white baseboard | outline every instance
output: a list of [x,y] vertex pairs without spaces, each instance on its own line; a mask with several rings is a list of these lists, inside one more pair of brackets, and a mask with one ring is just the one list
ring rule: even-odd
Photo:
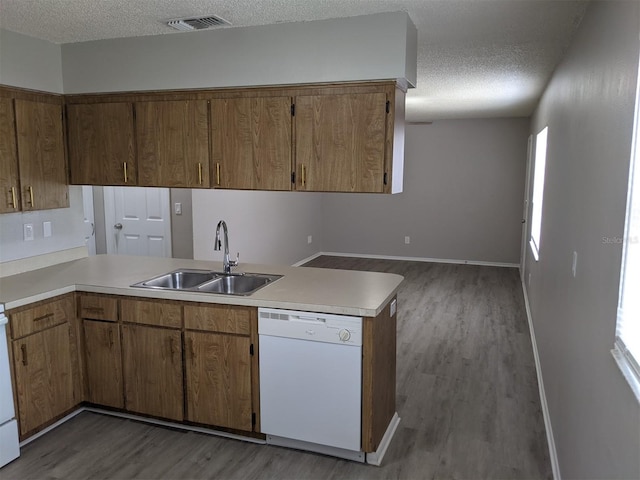
[[524,281],[521,282],[524,298],[526,311],[529,327],[532,346],[538,382],[541,405],[545,426],[550,458],[554,480],[561,480],[561,476],[559,464],[552,428],[544,386],[540,361],[538,352],[533,323],[527,292]]
[[294,267],[298,267],[324,254],[322,252],[318,252],[312,255],[293,264],[291,265]]
[[304,260],[300,264],[322,255],[331,256],[378,259],[395,260],[435,263],[463,264],[483,266],[487,266],[513,268],[519,268],[519,263],[514,263],[492,262],[471,260],[449,259],[436,258],[418,257],[396,256],[369,254],[346,253],[334,252],[319,252],[319,253],[309,258],[309,260]]
[[366,463],[377,466],[380,466],[388,448],[400,422],[400,418],[397,412],[395,412],[376,451],[366,454]]

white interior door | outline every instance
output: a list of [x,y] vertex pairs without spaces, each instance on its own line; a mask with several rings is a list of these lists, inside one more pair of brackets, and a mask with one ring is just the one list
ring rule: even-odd
[[89,186],[82,186],[83,208],[84,212],[83,227],[85,242],[90,256],[96,255],[95,226],[93,195],[93,187]]
[[104,193],[107,253],[131,255],[167,257],[171,257],[170,198],[169,188],[126,187],[104,187]]
[[525,193],[523,207],[521,241],[521,254],[520,271],[521,279],[524,283],[525,277],[525,266],[526,252],[528,241],[528,221],[530,198],[530,173],[533,144],[533,137],[531,134],[528,139],[526,172],[525,183]]

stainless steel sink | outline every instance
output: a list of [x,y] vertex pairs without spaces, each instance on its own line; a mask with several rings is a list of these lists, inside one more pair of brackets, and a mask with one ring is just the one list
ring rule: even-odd
[[142,282],[137,283],[131,286],[150,288],[183,290],[193,288],[216,277],[214,272],[203,270],[188,270],[178,270],[164,274]]
[[253,274],[235,275],[224,275],[205,283],[197,287],[198,291],[212,293],[239,295],[249,295],[261,288],[281,277],[276,275]]
[[130,285],[134,287],[167,290],[172,290],[231,295],[249,295],[280,278],[280,275],[272,275],[252,273],[238,274],[227,274],[205,270],[189,269],[179,269]]

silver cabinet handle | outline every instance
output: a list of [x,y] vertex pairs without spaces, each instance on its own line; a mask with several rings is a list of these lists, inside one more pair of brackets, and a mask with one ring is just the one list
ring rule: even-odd
[[120,223],[118,223],[114,225],[114,228],[118,230],[121,230],[123,227],[124,226]]

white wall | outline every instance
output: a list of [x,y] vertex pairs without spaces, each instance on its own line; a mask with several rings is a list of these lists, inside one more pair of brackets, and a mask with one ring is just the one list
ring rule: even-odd
[[[84,245],[82,198],[80,187],[70,187],[70,208],[0,215],[0,263],[73,248]],[[0,84],[58,93],[63,92],[60,46],[45,41],[0,29]],[[27,223],[33,223],[35,240],[27,242],[23,241],[23,225]],[[52,222],[52,237],[43,238],[43,224],[46,220]]]
[[[72,186],[69,192],[70,208],[46,210],[24,213],[0,214],[0,263],[69,249],[84,246],[83,213],[82,190],[80,186]],[[34,241],[23,241],[23,225],[29,223],[34,225]],[[46,220],[52,223],[52,237],[43,238],[43,224]]]
[[[222,261],[222,252],[218,252],[213,249],[216,226],[219,220],[225,220],[229,230],[230,252],[233,257],[239,251],[241,263],[256,263],[290,265],[321,251],[322,224],[321,205],[322,194],[302,192],[263,192],[220,190],[192,190],[194,259]],[[312,235],[313,243],[307,244],[307,235]]]
[[[639,51],[640,2],[605,1],[591,3],[573,44],[551,79],[533,119],[532,134],[549,125],[540,261],[535,263],[528,249],[526,272],[532,274],[528,290],[546,394],[562,479],[608,478],[640,478],[640,406],[619,371],[610,353],[614,340],[622,245],[603,242],[603,237],[623,237],[628,172],[632,137],[633,114]],[[573,278],[571,273],[572,251],[578,252],[577,276]]]
[[[520,255],[521,219],[526,160],[526,150],[529,119],[471,120],[438,121],[430,125],[407,125],[405,140],[404,193],[395,195],[343,194],[328,194],[323,197],[324,250],[330,252],[384,255],[518,264]],[[411,236],[410,245],[404,243],[404,236]]]
[[414,86],[416,81],[416,29],[405,12],[396,12],[345,18],[251,27],[244,27],[131,38],[112,39],[62,45],[62,56],[65,93],[72,93],[262,85],[384,79],[405,79]]

